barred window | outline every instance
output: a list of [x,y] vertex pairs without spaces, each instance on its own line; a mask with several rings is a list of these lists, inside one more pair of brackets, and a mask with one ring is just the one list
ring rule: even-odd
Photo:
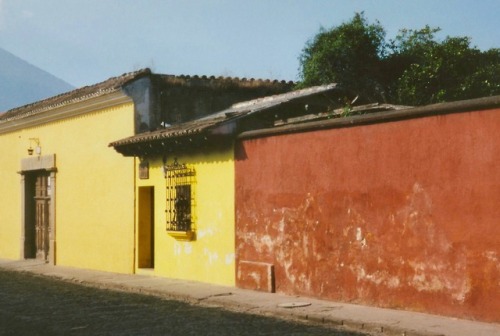
[[187,164],[179,164],[176,159],[173,164],[165,166],[166,187],[167,201],[166,209],[167,217],[167,231],[183,231],[185,232],[194,231],[193,223],[194,215],[194,190],[195,176],[196,176],[194,168],[187,167]]

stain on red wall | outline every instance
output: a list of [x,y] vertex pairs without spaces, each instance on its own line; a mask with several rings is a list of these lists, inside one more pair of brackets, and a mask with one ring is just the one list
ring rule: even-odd
[[[418,311],[488,321],[500,322],[500,109],[437,116],[337,129],[323,130],[243,140],[236,147],[236,240],[237,262],[259,262],[274,265],[275,291],[347,302]],[[246,287],[243,278],[250,276],[237,267],[237,286]]]

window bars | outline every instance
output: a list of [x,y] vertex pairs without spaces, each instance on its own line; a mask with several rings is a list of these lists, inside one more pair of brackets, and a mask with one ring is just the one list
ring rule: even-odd
[[194,190],[193,186],[195,182],[195,170],[186,166],[186,164],[179,164],[176,158],[173,164],[165,166],[167,205],[166,211],[167,215],[167,231],[182,231],[184,232],[193,231],[193,222],[194,214],[193,210],[194,202]]

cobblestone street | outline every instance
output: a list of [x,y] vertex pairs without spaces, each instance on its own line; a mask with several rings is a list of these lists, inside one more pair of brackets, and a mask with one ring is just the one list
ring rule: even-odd
[[0,270],[0,335],[349,335],[353,336],[358,334],[342,332],[316,325],[309,325],[259,316],[230,312],[217,308],[200,307],[181,302],[173,301],[142,295],[110,291],[82,286],[58,280],[30,274]]

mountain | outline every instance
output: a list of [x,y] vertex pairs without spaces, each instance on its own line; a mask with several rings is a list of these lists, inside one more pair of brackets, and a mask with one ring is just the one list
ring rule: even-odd
[[24,105],[74,89],[73,86],[43,70],[17,57],[4,49],[0,48],[0,113],[16,107]]

